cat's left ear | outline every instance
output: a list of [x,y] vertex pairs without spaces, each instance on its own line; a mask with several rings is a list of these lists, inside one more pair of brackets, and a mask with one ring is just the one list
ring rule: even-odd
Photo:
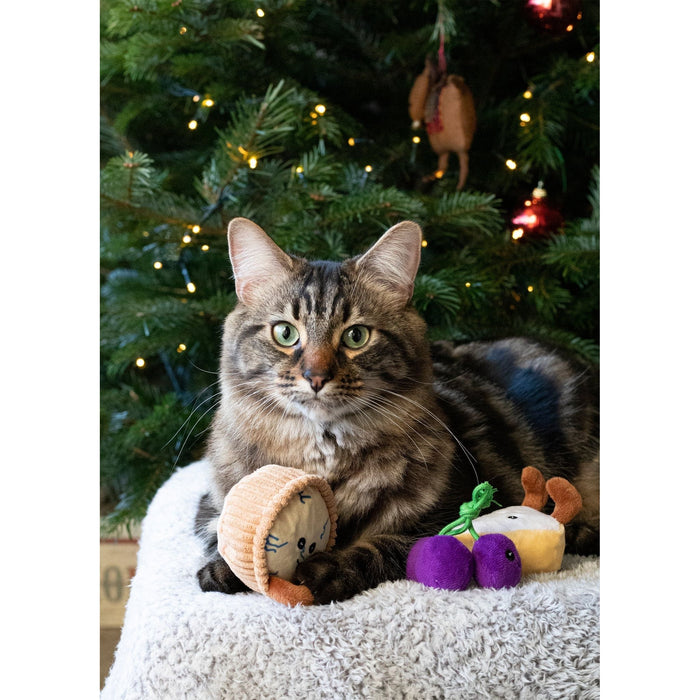
[[422,237],[422,232],[419,225],[411,221],[403,221],[387,230],[379,240],[363,255],[357,260],[356,268],[361,278],[370,285],[380,287],[388,293],[390,299],[399,306],[404,306],[410,301],[413,294],[414,282],[420,261]]
[[266,290],[272,284],[278,281],[290,272],[293,266],[292,261],[257,224],[245,218],[239,217],[229,223],[228,232],[229,253],[235,280],[236,293],[240,301],[247,304],[257,301],[263,301]]

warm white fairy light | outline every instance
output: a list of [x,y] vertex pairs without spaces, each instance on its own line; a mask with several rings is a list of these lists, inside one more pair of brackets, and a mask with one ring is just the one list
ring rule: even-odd
[[200,233],[201,229],[202,228],[198,225],[193,225],[192,227],[192,231],[195,235],[196,234]]
[[189,234],[185,234],[182,239],[183,243],[187,244],[191,242],[192,240],[191,236]]
[[135,360],[135,362],[136,366],[141,369],[145,367],[146,363],[144,359],[140,357]]
[[304,172],[304,168],[300,165],[296,167],[295,171],[297,174],[301,174]]
[[513,240],[517,240],[521,238],[524,234],[524,230],[522,228],[518,228],[514,230],[513,230],[511,235]]
[[205,252],[208,251],[209,251],[210,248],[209,245],[205,244],[201,246],[201,250]]
[[180,35],[183,35],[187,33],[187,31],[188,31],[186,26],[181,26],[179,30]]
[[373,169],[371,165],[366,165],[364,169],[367,173],[373,172],[372,171]]
[[355,146],[356,143],[354,138],[352,137],[350,137],[347,142],[350,147]]
[[421,246],[424,248],[428,246],[428,244],[427,240],[423,239],[421,242]]
[[322,115],[326,112],[326,107],[322,104],[317,104],[314,109],[319,114],[317,115]]
[[416,144],[420,143],[421,140],[419,136],[414,136],[412,137],[412,141],[415,145]]
[[188,127],[190,130],[194,130],[197,129],[198,125],[198,124],[197,120],[193,119],[188,123]]
[[471,282],[466,282],[465,285],[465,287],[470,288],[471,286]]
[[196,287],[194,283],[190,282],[188,282],[186,286],[189,293],[193,293],[196,291]]
[[526,99],[531,99],[533,95],[532,91],[528,89],[523,93],[523,97]]
[[258,161],[256,157],[252,156],[251,156],[248,161],[248,166],[249,164],[250,169],[254,169],[257,167]]
[[531,118],[529,114],[525,112],[520,115],[520,119],[522,122],[526,122],[526,123],[531,121]]
[[528,285],[527,290],[530,294],[531,293],[534,291],[534,287],[532,285]]
[[187,348],[187,347],[184,343],[180,343],[177,348],[177,352],[180,353],[184,352]]
[[257,10],[256,8],[256,14],[259,18],[263,18],[265,15],[265,13],[263,9],[262,8],[258,8]]
[[595,60],[596,56],[594,52],[589,52],[586,56],[586,58],[587,62],[591,63]]
[[514,160],[510,159],[509,159],[505,161],[505,163],[506,167],[511,170],[515,170],[517,168],[517,164]]
[[153,263],[153,267],[157,270],[158,270],[162,269],[163,265],[161,261],[156,261]]
[[203,106],[209,108],[215,105],[214,100],[210,98],[206,98],[202,103]]
[[196,94],[195,94],[192,99],[195,103],[199,102],[201,98],[200,95]]

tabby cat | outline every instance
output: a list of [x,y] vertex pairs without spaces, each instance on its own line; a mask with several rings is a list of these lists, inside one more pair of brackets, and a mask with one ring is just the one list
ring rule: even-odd
[[245,475],[271,462],[323,475],[333,489],[339,513],[337,546],[333,551],[316,553],[298,566],[295,581],[309,586],[318,603],[343,600],[385,581],[404,577],[407,552],[417,537],[434,534],[454,518],[478,482],[487,480],[498,489],[496,499],[504,506],[522,502],[521,469],[529,464],[538,467],[546,478],[560,474],[574,483],[582,494],[584,508],[568,531],[569,552],[594,553],[598,550],[599,512],[597,379],[594,372],[534,342],[520,338],[455,346],[446,342],[428,345],[424,322],[410,304],[420,257],[422,234],[418,224],[406,221],[393,226],[363,255],[341,262],[312,262],[284,253],[254,222],[238,217],[229,224],[228,240],[239,303],[225,322],[220,372],[221,401],[212,426],[207,456],[213,466],[213,491],[201,500],[195,528],[207,541],[209,562],[197,573],[201,590],[232,593],[246,589],[216,552],[216,520],[227,491]]

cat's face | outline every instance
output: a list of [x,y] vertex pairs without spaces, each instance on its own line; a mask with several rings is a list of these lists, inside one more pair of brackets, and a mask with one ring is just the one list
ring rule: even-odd
[[246,395],[261,413],[279,408],[290,414],[301,414],[321,423],[353,415],[367,415],[367,409],[383,410],[395,401],[395,394],[411,383],[429,380],[424,324],[415,311],[408,307],[420,253],[421,232],[417,225],[405,221],[392,229],[363,256],[341,263],[311,262],[285,255],[254,223],[236,218],[229,227],[229,242],[239,304],[227,321],[222,362],[224,385],[236,388],[237,396]]

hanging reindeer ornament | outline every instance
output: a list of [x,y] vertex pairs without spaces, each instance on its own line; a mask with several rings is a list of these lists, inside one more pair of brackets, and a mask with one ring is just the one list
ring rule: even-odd
[[432,178],[441,178],[447,170],[450,152],[457,153],[459,160],[459,178],[456,190],[462,190],[467,178],[469,167],[469,153],[476,127],[476,114],[472,92],[461,76],[447,74],[443,42],[441,42],[437,65],[430,57],[426,58],[424,70],[415,80],[409,95],[409,114],[414,129],[425,127],[432,150],[438,155],[438,169],[433,173]]

